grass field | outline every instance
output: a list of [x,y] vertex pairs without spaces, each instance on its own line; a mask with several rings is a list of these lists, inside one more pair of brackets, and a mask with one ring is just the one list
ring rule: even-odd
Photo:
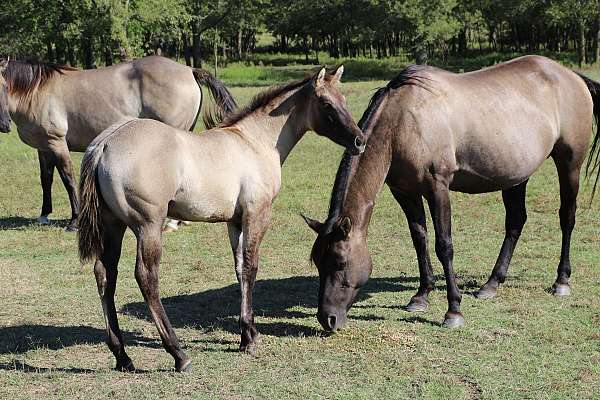
[[[134,235],[126,234],[117,293],[117,307],[128,350],[141,373],[131,374],[112,371],[113,357],[104,343],[104,323],[91,265],[80,265],[77,258],[75,236],[62,230],[69,215],[66,194],[57,176],[54,187],[56,224],[44,228],[35,224],[41,201],[36,152],[19,141],[15,132],[0,139],[0,399],[76,398],[87,399],[105,398],[168,399],[182,398],[349,399],[421,398],[476,399],[534,399],[599,398],[600,376],[600,200],[589,205],[589,187],[581,194],[572,246],[572,297],[557,300],[547,291],[554,278],[560,249],[558,185],[553,165],[547,161],[529,183],[527,203],[529,217],[506,281],[497,300],[479,301],[468,294],[484,282],[493,265],[503,237],[504,215],[500,193],[474,196],[453,193],[455,266],[464,295],[462,308],[468,324],[461,330],[444,330],[439,326],[447,305],[441,267],[432,254],[438,281],[428,313],[414,315],[401,310],[418,286],[416,259],[404,217],[386,188],[379,197],[371,225],[369,243],[374,262],[374,274],[351,311],[347,328],[331,336],[323,334],[315,317],[318,280],[308,258],[314,236],[297,214],[302,212],[317,218],[325,217],[332,183],[343,149],[310,132],[292,153],[284,167],[282,192],[275,203],[272,225],[261,248],[261,266],[255,292],[256,321],[263,338],[256,358],[237,352],[239,297],[225,225],[195,224],[165,238],[161,270],[161,295],[185,351],[193,357],[194,373],[178,374],[172,371],[173,359],[164,351],[133,277]],[[354,116],[358,119],[374,89],[386,82],[349,82],[342,85]],[[234,95],[243,104],[260,89],[251,86],[233,88]],[[82,156],[73,154],[77,165]]]

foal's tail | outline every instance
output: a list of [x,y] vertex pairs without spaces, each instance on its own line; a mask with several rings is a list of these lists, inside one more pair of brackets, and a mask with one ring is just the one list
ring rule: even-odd
[[204,111],[203,119],[207,129],[215,128],[223,119],[226,116],[232,113],[237,107],[237,105],[233,97],[223,83],[207,71],[202,69],[192,68],[193,74],[198,84],[205,86],[208,88],[216,104],[217,108],[216,114],[209,111]]
[[101,219],[101,214],[104,203],[97,184],[97,168],[104,150],[105,146],[111,137],[123,126],[134,120],[130,120],[116,124],[108,128],[91,142],[82,159],[79,187],[80,209],[78,220],[79,227],[78,232],[78,242],[79,256],[82,263],[93,260],[101,255],[103,248],[103,227]]
[[577,73],[583,80],[585,82],[592,97],[593,103],[593,112],[596,125],[596,133],[592,141],[592,144],[586,165],[586,177],[587,177],[596,171],[596,179],[595,177],[592,193],[592,199],[593,199],[600,176],[600,169],[598,168],[600,165],[600,124],[599,126],[600,118],[600,82],[597,82],[581,74]]

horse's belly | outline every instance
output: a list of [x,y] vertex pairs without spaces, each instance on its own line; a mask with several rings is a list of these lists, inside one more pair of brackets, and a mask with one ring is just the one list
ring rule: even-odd
[[502,190],[512,187],[528,179],[529,174],[519,174],[507,176],[483,176],[473,171],[463,170],[459,170],[454,173],[453,178],[450,184],[450,190],[465,193],[484,193]]

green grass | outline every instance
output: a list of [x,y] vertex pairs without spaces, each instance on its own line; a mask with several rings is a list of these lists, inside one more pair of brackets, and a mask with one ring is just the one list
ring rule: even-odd
[[[0,399],[58,398],[116,398],[167,399],[183,397],[237,399],[257,398],[358,399],[389,398],[524,399],[600,398],[600,271],[599,262],[600,204],[588,205],[589,187],[581,194],[572,246],[573,296],[557,300],[546,291],[554,279],[560,248],[558,185],[553,165],[547,161],[528,184],[528,219],[506,282],[496,300],[480,301],[465,293],[462,308],[468,324],[462,330],[444,330],[439,326],[446,308],[445,293],[440,265],[432,254],[438,281],[429,312],[415,316],[400,310],[418,286],[416,260],[404,216],[386,188],[380,193],[370,228],[369,245],[374,261],[374,274],[351,311],[347,328],[331,337],[323,334],[315,318],[318,278],[307,259],[314,237],[297,213],[324,218],[342,148],[309,132],[284,165],[282,190],[275,204],[272,225],[261,247],[261,266],[255,292],[256,323],[263,335],[257,359],[237,352],[239,296],[225,226],[198,223],[166,237],[161,268],[161,296],[185,351],[193,358],[194,373],[181,375],[172,371],[173,360],[163,349],[133,277],[134,241],[131,233],[126,234],[116,300],[128,350],[141,374],[112,372],[113,357],[104,343],[104,324],[91,265],[79,265],[74,235],[63,231],[69,208],[66,196],[58,178],[54,184],[56,225],[41,227],[30,221],[37,216],[41,199],[35,151],[20,142],[15,132],[0,139]],[[455,265],[461,286],[467,293],[485,281],[493,265],[503,237],[504,215],[500,193],[473,196],[453,193]],[[358,119],[374,89],[385,81],[345,83],[343,88],[354,116]],[[259,90],[254,87],[232,88],[241,105]],[[73,154],[77,165],[82,156]]]

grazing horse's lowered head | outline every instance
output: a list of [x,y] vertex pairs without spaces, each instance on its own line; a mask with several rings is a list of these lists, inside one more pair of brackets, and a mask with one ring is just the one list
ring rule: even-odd
[[11,119],[9,114],[8,93],[8,85],[6,81],[3,76],[4,71],[7,67],[10,59],[0,59],[0,132],[6,133],[10,132],[11,123]]

